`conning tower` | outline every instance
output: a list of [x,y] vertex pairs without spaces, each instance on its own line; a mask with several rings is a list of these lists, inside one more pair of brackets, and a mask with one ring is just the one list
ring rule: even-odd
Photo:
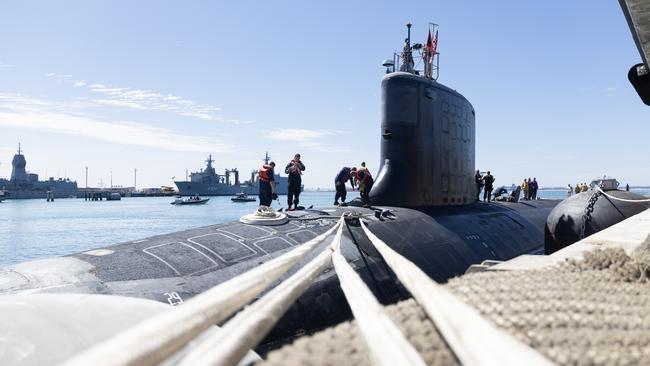
[[[467,99],[457,92],[437,82],[433,75],[433,71],[437,72],[437,32],[435,25],[429,31],[427,46],[410,44],[410,23],[409,34],[401,54],[395,54],[392,60],[383,61],[387,71],[382,81],[381,136],[380,169],[375,184],[370,193],[372,205],[385,205],[407,207],[473,204],[476,196],[473,178],[475,162],[475,111]],[[420,52],[425,67],[423,76],[413,66],[413,51]],[[432,41],[432,29],[436,37]]]
[[21,152],[20,142],[18,148],[18,153],[13,157],[12,164],[12,171],[10,181],[16,183],[27,183],[28,179],[26,171],[26,160],[24,156]]

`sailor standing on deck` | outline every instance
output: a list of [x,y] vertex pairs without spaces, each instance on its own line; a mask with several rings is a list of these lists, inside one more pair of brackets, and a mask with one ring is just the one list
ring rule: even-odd
[[258,173],[259,177],[259,194],[260,206],[265,206],[270,207],[272,201],[278,198],[276,191],[276,187],[274,177],[274,168],[276,164],[272,161],[267,165],[262,165]]
[[337,206],[339,205],[339,198],[341,199],[341,203],[345,203],[347,193],[345,184],[348,180],[354,190],[355,186],[354,179],[357,170],[356,167],[349,168],[344,166],[335,178],[335,187],[336,191],[334,205]]
[[479,170],[476,170],[475,176],[476,194],[476,201],[480,201],[480,196],[481,188],[483,184],[483,178]]
[[361,167],[357,171],[357,180],[359,188],[360,195],[363,203],[363,207],[369,207],[370,203],[369,197],[369,193],[374,183],[374,179],[367,168],[365,162],[361,162]]
[[400,68],[400,71],[408,72],[412,72],[414,68],[414,64],[411,47],[409,38],[406,38],[404,42],[403,50],[402,55],[402,64]]
[[523,194],[523,198],[524,200],[528,200],[529,196],[529,187],[530,189],[528,182],[526,178],[524,178],[522,185],[521,184]]
[[532,200],[536,200],[537,199],[538,183],[536,180],[536,177],[534,177],[532,181],[529,182],[530,196],[530,197]]
[[487,171],[487,174],[482,178],[485,183],[483,200],[489,202],[490,202],[490,200],[493,188],[493,184],[495,180],[495,178],[491,175],[490,171]]
[[[294,158],[287,165],[285,169],[285,173],[288,174],[288,194],[287,198],[288,206],[287,211],[291,211],[297,208],[299,203],[299,197],[301,190],[301,177],[302,173],[305,169],[305,165],[301,162],[301,158],[300,154],[295,154]],[[292,209],[292,203],[295,206]]]

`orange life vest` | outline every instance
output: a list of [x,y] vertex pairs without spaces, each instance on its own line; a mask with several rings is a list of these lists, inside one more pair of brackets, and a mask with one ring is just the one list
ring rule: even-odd
[[270,182],[270,175],[271,175],[273,171],[273,167],[269,165],[262,165],[260,169],[258,174],[260,180],[266,182]]
[[359,168],[356,173],[357,180],[361,183],[369,183],[373,182],[373,180],[372,176],[367,168]]

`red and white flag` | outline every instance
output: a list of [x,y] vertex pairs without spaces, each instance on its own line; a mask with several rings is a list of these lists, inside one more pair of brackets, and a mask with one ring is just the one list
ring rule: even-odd
[[[432,53],[434,56],[437,50],[438,42],[438,32],[437,29],[434,38],[432,42]],[[429,35],[430,37],[430,34]]]
[[430,30],[429,29],[428,36],[426,45],[426,49],[431,53],[429,54],[433,54],[435,51],[431,34]]

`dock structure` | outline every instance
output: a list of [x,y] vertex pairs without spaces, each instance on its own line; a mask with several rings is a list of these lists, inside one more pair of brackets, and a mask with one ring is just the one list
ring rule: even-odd
[[110,197],[114,193],[119,193],[121,197],[160,197],[169,196],[167,197],[175,196],[177,193],[169,187],[155,188],[146,188],[140,191],[135,191],[133,187],[114,187],[112,188],[79,188],[78,193],[79,197],[83,197],[87,201],[98,201],[105,200]]

